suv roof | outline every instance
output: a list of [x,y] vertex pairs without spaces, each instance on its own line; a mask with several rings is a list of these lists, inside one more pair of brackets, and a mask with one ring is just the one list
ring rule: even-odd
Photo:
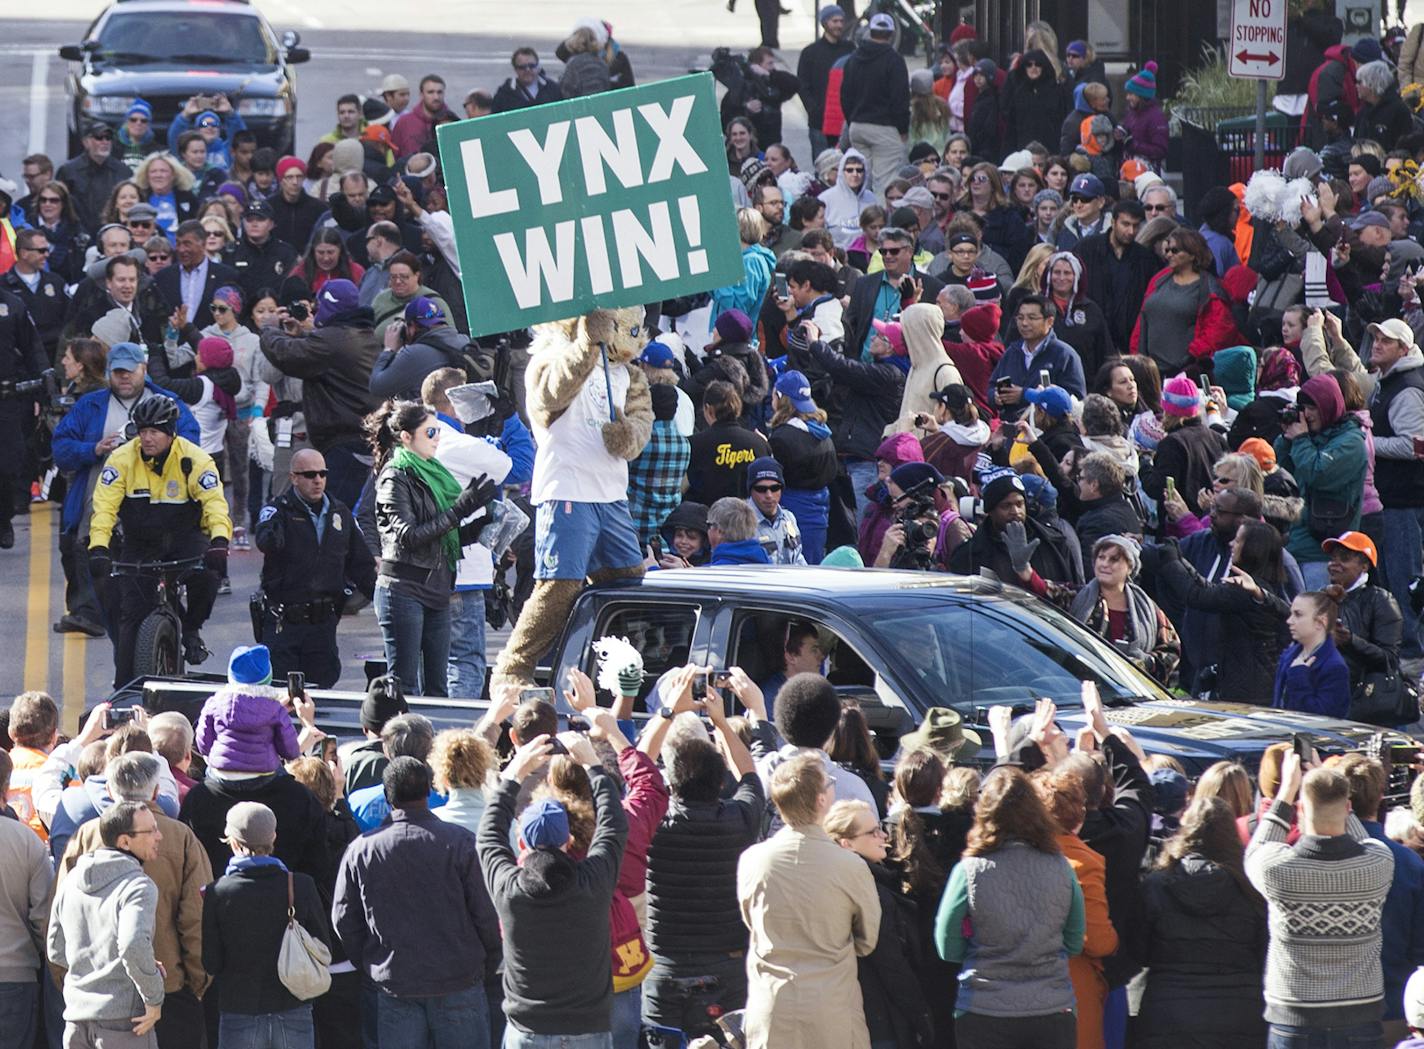
[[983,577],[896,570],[763,565],[694,568],[648,572],[637,585],[658,589],[696,590],[723,593],[731,591],[741,594],[764,591],[810,593],[821,595],[848,596],[932,589],[962,596],[1004,593],[1015,597],[1014,591],[1000,583]]

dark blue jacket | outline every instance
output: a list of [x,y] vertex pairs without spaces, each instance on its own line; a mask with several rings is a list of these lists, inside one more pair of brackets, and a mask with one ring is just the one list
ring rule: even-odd
[[1416,968],[1424,963],[1424,860],[1407,847],[1388,838],[1379,822],[1361,819],[1362,825],[1371,837],[1388,845],[1395,860],[1393,880],[1385,900],[1381,919],[1382,941],[1381,959],[1385,989],[1385,1020],[1402,1019],[1404,985]]
[[[397,997],[446,995],[481,985],[500,956],[500,925],[483,878],[474,835],[464,828],[438,819],[424,803],[392,811],[391,821],[350,843],[340,865],[332,910],[333,928],[353,963],[383,991]],[[419,908],[409,906],[417,898]]]
[[1297,641],[1286,647],[1279,660],[1274,684],[1273,707],[1341,718],[1348,718],[1350,697],[1349,669],[1328,634],[1307,665],[1292,666],[1293,661],[1302,653],[1302,647]]
[[510,457],[513,465],[504,482],[506,486],[524,485],[530,482],[532,478],[535,450],[531,433],[516,413],[511,413],[505,420],[500,438],[494,443]]
[[[1059,386],[1080,400],[1087,394],[1082,360],[1073,348],[1050,332],[1029,363],[1025,363],[1022,339],[1016,340],[1007,347],[991,374],[989,382],[991,387],[1001,379],[1007,378],[1016,386],[1028,389],[1040,386],[1040,370],[1048,369],[1051,384]],[[1000,409],[1000,417],[1014,421],[1022,415],[1028,406],[1026,402]]]
[[758,539],[754,538],[748,540],[720,543],[712,551],[709,566],[757,564],[771,564],[770,559]]
[[[104,438],[103,428],[107,416],[110,391],[106,388],[83,395],[55,429],[52,445],[55,464],[60,470],[76,472],[66,495],[62,516],[62,528],[68,532],[78,528],[88,497],[88,481],[90,469],[99,463],[94,447]],[[180,410],[176,434],[196,444],[200,441],[200,426],[185,404],[173,393],[146,379],[146,389],[174,400]]]

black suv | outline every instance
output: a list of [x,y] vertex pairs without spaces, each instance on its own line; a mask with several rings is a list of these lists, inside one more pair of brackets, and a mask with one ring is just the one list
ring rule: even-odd
[[90,25],[81,44],[60,47],[60,57],[70,62],[67,84],[70,103],[67,116],[69,156],[81,151],[80,132],[87,121],[97,120],[119,128],[133,99],[141,97],[153,106],[152,129],[163,144],[170,124],[189,98],[197,94],[227,94],[248,128],[255,131],[259,144],[290,152],[296,123],[296,82],[290,66],[309,60],[310,52],[298,46],[299,34],[289,30],[279,38],[262,14],[245,0],[117,0]]

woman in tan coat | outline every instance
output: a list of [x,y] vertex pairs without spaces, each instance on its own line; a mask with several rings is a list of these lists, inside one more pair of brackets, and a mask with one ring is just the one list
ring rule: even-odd
[[778,766],[771,776],[770,795],[785,824],[773,837],[743,852],[738,865],[738,894],[743,920],[750,931],[747,971],[749,990],[744,1022],[747,1049],[870,1049],[857,972],[857,957],[867,955],[876,947],[882,911],[869,867],[854,853],[836,845],[820,825],[835,799],[834,783],[825,773],[821,755],[796,757]]

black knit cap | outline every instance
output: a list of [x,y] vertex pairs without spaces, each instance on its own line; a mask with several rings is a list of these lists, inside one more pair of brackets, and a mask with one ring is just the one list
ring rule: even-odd
[[378,733],[390,719],[409,711],[399,680],[395,675],[388,674],[374,678],[370,683],[361,707],[360,720],[363,728],[369,731]]

